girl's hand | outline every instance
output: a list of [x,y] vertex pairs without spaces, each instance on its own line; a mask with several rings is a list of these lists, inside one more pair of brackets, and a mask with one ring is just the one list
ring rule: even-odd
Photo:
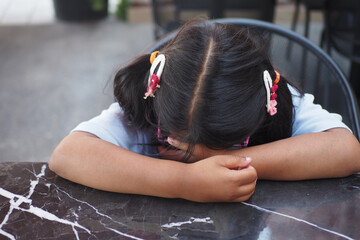
[[189,164],[186,166],[183,178],[183,183],[181,187],[181,197],[192,201],[203,202],[239,202],[248,200],[252,195],[254,193],[257,179],[257,174],[255,169],[250,166],[251,159],[238,156],[226,155],[219,155]]

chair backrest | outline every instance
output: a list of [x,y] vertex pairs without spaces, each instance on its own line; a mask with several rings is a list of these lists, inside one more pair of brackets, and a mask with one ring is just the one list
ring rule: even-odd
[[328,0],[300,0],[300,1],[305,7],[306,8],[309,10],[322,10],[324,8],[325,2]]
[[240,18],[238,17],[257,19],[272,22],[274,18],[275,0],[152,0],[153,17],[155,28],[155,38],[157,39],[164,35],[176,29],[190,19],[199,15],[208,17],[209,19],[220,18],[233,17]]
[[329,53],[331,49],[335,49],[336,51],[352,61],[360,63],[360,1],[356,0],[329,0],[326,2],[324,16],[325,14],[325,43],[328,49]]
[[[280,73],[288,79],[302,88],[305,92],[312,93],[315,97],[315,103],[321,104],[324,108],[331,112],[341,114],[345,123],[351,128],[355,136],[360,140],[360,135],[359,112],[357,101],[349,84],[343,73],[330,57],[321,49],[305,38],[291,31],[271,23],[256,20],[244,19],[219,19],[209,21],[234,25],[240,28],[246,28],[258,41],[262,41],[267,46],[273,64]],[[148,51],[160,50],[163,47],[177,34],[174,31],[155,43]],[[287,47],[291,45],[291,53]]]

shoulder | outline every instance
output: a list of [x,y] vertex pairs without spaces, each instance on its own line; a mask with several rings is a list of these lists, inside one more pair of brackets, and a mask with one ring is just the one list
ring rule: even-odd
[[97,116],[87,121],[82,122],[71,131],[83,131],[88,132],[95,135],[101,139],[121,147],[125,148],[134,152],[141,153],[144,151],[144,144],[150,143],[150,134],[146,132],[139,131],[131,126],[125,121],[123,109],[120,107],[118,103],[112,103],[108,108],[104,110]]
[[351,131],[342,121],[341,115],[334,113],[329,112],[320,105],[314,103],[315,97],[311,94],[306,93],[303,95],[298,92],[293,86],[288,85],[292,98],[294,108],[293,115],[293,123],[292,136],[294,136],[306,133],[316,132],[320,132],[325,131],[332,128],[345,128]]

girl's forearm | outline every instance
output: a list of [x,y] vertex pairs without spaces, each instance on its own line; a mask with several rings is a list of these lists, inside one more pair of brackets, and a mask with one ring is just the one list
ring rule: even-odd
[[152,158],[140,155],[114,145],[99,139],[91,134],[83,132],[76,132],[71,134],[63,140],[55,150],[50,159],[49,164],[51,169],[61,176],[69,180],[94,188],[109,191],[126,193],[150,195],[171,198],[180,197],[181,176],[185,164],[173,161],[169,161]]
[[174,161],[151,158],[134,153],[104,141],[88,133],[82,132],[76,132],[71,134],[62,141],[51,156],[49,164],[51,169],[61,176],[72,181],[91,187],[103,190],[123,193],[147,195],[170,198],[181,198],[201,202],[210,202],[227,201],[236,202],[248,200],[254,192],[257,178],[256,171],[253,167],[249,166],[250,162],[244,158],[236,156],[215,156],[203,161],[187,164]]
[[347,176],[353,173],[360,171],[360,145],[356,138],[351,133],[345,129],[333,129],[319,133],[312,133],[301,135],[262,145],[239,150],[238,154],[252,157],[252,165],[257,171],[259,179],[280,180],[296,180]]

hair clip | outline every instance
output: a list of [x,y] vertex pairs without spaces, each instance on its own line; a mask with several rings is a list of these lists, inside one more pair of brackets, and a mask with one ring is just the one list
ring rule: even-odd
[[160,51],[155,51],[151,53],[150,60],[151,65],[154,61],[159,52]]
[[277,107],[276,109],[277,103],[276,99],[277,97],[276,91],[278,88],[277,82],[278,83],[280,79],[280,74],[276,71],[275,70],[276,76],[276,78],[274,82],[273,82],[269,73],[266,69],[263,74],[263,77],[267,95],[267,101],[266,108],[267,106],[267,111],[270,115],[271,116],[275,115],[277,112]]
[[242,143],[238,144],[234,144],[232,147],[242,148],[246,148],[247,147],[249,142],[250,136],[248,136]]
[[[158,51],[151,53],[150,61],[152,64],[150,69],[150,73],[149,75],[147,89],[144,98],[145,99],[150,96],[151,97],[155,97],[155,95],[154,94],[157,88],[160,88],[160,78],[162,74],[165,65],[165,61],[166,59],[164,54],[156,55],[160,52]],[[154,72],[156,68],[160,63],[160,65],[158,68],[157,73],[154,73]]]

